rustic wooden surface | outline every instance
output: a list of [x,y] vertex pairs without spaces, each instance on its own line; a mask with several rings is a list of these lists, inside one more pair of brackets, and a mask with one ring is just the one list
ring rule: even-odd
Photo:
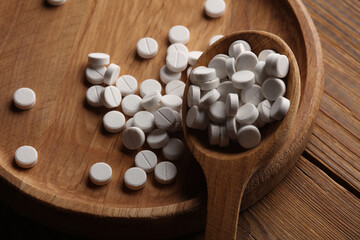
[[[325,72],[325,93],[322,99],[321,110],[317,120],[314,132],[302,157],[296,166],[274,191],[269,194],[258,203],[240,215],[240,221],[238,231],[238,236],[247,239],[355,239],[359,238],[360,210],[360,180],[359,167],[360,161],[359,144],[360,130],[359,117],[359,91],[360,87],[359,64],[360,55],[359,50],[359,17],[360,5],[357,0],[338,1],[334,0],[303,0],[313,19],[320,35],[324,54]],[[71,236],[52,230],[37,224],[19,215],[5,205],[1,205],[0,212],[1,225],[0,232],[16,238],[49,238],[56,239],[71,238]],[[201,239],[202,234],[181,239]],[[2,30],[10,26],[4,26],[0,22]],[[0,39],[6,34],[0,31]]]

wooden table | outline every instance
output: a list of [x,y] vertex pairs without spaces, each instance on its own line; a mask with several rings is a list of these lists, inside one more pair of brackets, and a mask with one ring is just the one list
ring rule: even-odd
[[[238,231],[238,238],[245,239],[360,239],[360,233],[360,63],[360,2],[356,0],[303,0],[314,21],[320,36],[323,50],[325,70],[325,88],[315,128],[307,147],[295,167],[274,191],[240,215]],[[54,239],[75,238],[67,234],[58,232],[37,224],[19,214],[5,205],[0,203],[0,233],[15,239],[24,238],[37,238]],[[202,233],[198,234],[179,239],[202,239]]]

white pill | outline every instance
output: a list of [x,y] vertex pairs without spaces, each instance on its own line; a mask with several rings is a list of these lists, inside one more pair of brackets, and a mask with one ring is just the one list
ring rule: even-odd
[[101,101],[106,108],[114,108],[119,106],[121,102],[122,97],[119,89],[114,86],[107,86],[109,87],[105,87],[104,89],[101,93]]
[[217,78],[216,74],[216,70],[213,68],[208,68],[204,67],[200,68],[200,67],[193,70],[193,74],[196,81],[196,82],[200,84],[205,82],[210,81]]
[[232,82],[230,81],[225,81],[221,83],[220,84],[217,88],[217,90],[220,94],[220,98],[217,100],[224,102],[226,102],[227,95],[230,93],[238,94],[238,90],[235,88],[234,87]]
[[189,51],[188,60],[189,65],[194,66],[192,65],[196,65],[195,64],[202,54],[204,52],[200,51],[191,51],[190,53]]
[[160,78],[163,83],[166,84],[174,80],[180,80],[181,78],[181,72],[173,72],[169,70],[166,66],[165,64],[160,70]]
[[169,131],[171,133],[178,132],[176,131],[181,131],[182,127],[182,117],[179,112],[175,111],[173,111],[175,115],[175,123],[168,129],[166,130]]
[[159,91],[161,94],[162,89],[161,84],[156,80],[152,79],[148,79],[144,81],[140,84],[140,96],[143,97],[151,92],[155,91]]
[[237,43],[233,45],[231,45],[232,49],[231,52],[232,50],[232,58],[233,56],[236,60],[242,53],[244,53],[246,50],[243,44],[241,43]]
[[139,152],[138,152],[135,157],[135,166],[140,168],[144,170],[147,173],[152,172],[157,164],[158,160],[158,159],[155,153],[149,150],[143,150]]
[[270,114],[272,105],[269,100],[264,100],[258,104],[257,108],[259,112],[259,117],[257,118],[260,118],[261,122],[258,123],[261,125],[263,125],[260,123],[268,123],[274,121],[271,118]]
[[167,161],[164,161],[156,165],[154,172],[155,177],[156,181],[162,184],[168,184],[172,183],[175,179],[177,174],[177,170],[176,166],[172,163]]
[[217,55],[209,62],[208,67],[209,68],[214,68],[216,71],[216,76],[221,79],[226,77],[227,76],[226,67],[226,62],[227,58]]
[[237,94],[233,93],[229,93],[227,96],[226,101],[226,115],[229,116],[236,116],[238,109],[240,105],[239,98]]
[[104,83],[110,86],[114,84],[118,77],[120,73],[120,66],[117,65],[112,63],[112,64],[109,65],[104,75]]
[[261,134],[257,127],[256,127],[252,125],[247,125],[242,127],[241,127],[238,132],[238,141],[240,145],[241,146],[246,149],[250,149],[255,147],[260,143],[261,139]]
[[22,110],[26,110],[31,108],[35,105],[36,101],[36,97],[35,93],[32,89],[28,88],[20,88],[16,90],[13,96],[13,101],[16,107]]
[[95,66],[101,66],[108,65],[110,62],[110,56],[108,54],[102,53],[91,53],[89,54],[88,55],[88,61],[90,65]]
[[185,148],[184,143],[179,139],[175,138],[171,138],[168,143],[167,145],[162,148],[162,152],[165,158],[170,161],[175,161],[180,159],[184,156],[183,155]]
[[230,46],[228,50],[229,57],[234,57],[235,59],[234,50],[234,46],[240,43],[242,44],[246,51],[251,51],[251,47],[250,47],[249,43],[245,42],[247,41],[241,40],[237,40],[233,42]]
[[137,43],[137,54],[141,57],[145,59],[149,59],[155,56],[158,52],[158,44],[156,40],[152,38],[148,37],[144,37],[146,38],[141,38]]
[[100,86],[93,86],[89,88],[86,93],[86,98],[89,105],[95,107],[99,107],[103,106],[102,102],[101,101],[101,95],[104,90],[104,87]]
[[125,125],[125,129],[127,129],[131,127],[133,127],[133,118],[129,118],[126,122]]
[[245,89],[249,88],[253,86],[255,82],[255,76],[253,72],[251,71],[245,70],[241,70],[243,71],[239,71],[234,74],[233,75],[231,79],[234,87],[238,89]]
[[277,53],[273,50],[269,49],[264,49],[266,50],[261,51],[258,56],[258,60],[260,61],[264,61],[265,62],[268,55],[269,55],[273,53]]
[[168,130],[174,126],[175,126],[176,122],[176,116],[175,112],[171,109],[167,107],[163,107],[159,109],[154,113],[154,117],[155,125],[160,129]]
[[107,69],[105,66],[100,66],[98,67],[87,67],[86,70],[86,77],[89,83],[94,84],[102,84],[104,80],[104,76]]
[[207,109],[214,103],[219,99],[220,95],[220,94],[216,89],[212,89],[203,96],[201,98],[199,101],[199,107],[204,108],[202,109]]
[[226,128],[230,139],[232,140],[236,140],[237,138],[238,124],[236,120],[236,117],[231,117],[226,120]]
[[94,184],[99,185],[105,185],[109,183],[111,181],[112,177],[112,168],[106,163],[103,162],[99,162],[92,165],[89,171],[90,179]]
[[189,51],[188,49],[184,44],[180,43],[174,43],[169,46],[167,50],[167,54],[170,54],[172,52],[183,52],[188,58]]
[[140,128],[144,133],[148,133],[149,132],[153,129],[155,125],[154,120],[154,116],[151,112],[147,111],[139,111],[133,116],[134,122],[133,121],[134,126]]
[[171,108],[172,109],[176,111],[180,111],[180,109],[182,105],[183,100],[179,96],[173,95],[168,95],[168,94],[163,96],[161,102],[162,106]]
[[16,164],[22,168],[30,168],[35,166],[37,162],[38,158],[38,154],[35,148],[28,146],[24,145],[26,146],[19,147],[15,152],[15,160]]
[[282,78],[286,76],[289,70],[289,62],[288,58],[284,55],[276,54],[269,54],[267,58],[266,59],[266,66],[265,64],[266,71],[270,76],[279,77],[277,78]]
[[285,116],[288,111],[290,106],[290,102],[287,98],[283,97],[279,97],[274,103],[271,108],[271,110],[270,115],[272,119],[280,120]]
[[224,1],[222,0],[207,0],[205,3],[204,9],[207,16],[211,18],[216,18],[220,17],[225,13],[226,5]]
[[217,123],[222,123],[226,121],[226,105],[225,103],[220,101],[216,101],[215,103],[210,106],[209,111],[209,118],[212,122]]
[[47,0],[48,3],[53,6],[60,6],[66,3],[66,0]]
[[139,190],[145,187],[146,181],[147,181],[147,177],[146,173],[142,168],[136,167],[132,167],[125,172],[124,177],[124,182],[127,188],[128,188],[131,190]]
[[215,79],[208,81],[200,83],[200,89],[204,91],[208,91],[216,88],[220,85],[220,79],[216,77]]
[[251,103],[256,106],[262,101],[264,100],[264,98],[261,87],[258,85],[254,84],[252,87],[245,89],[242,90],[241,95],[241,101],[244,103]]
[[158,109],[160,105],[161,99],[162,101],[162,96],[160,92],[158,91],[153,91],[144,96],[142,100],[141,101],[141,106],[145,109],[150,111],[154,109]]
[[211,123],[210,123],[208,128],[208,132],[209,144],[212,145],[219,145],[220,143],[220,129],[219,125]]
[[211,37],[209,42],[209,46],[210,46],[220,39],[224,37],[224,35],[216,35],[212,37]]
[[201,91],[199,87],[194,85],[191,85],[188,90],[187,103],[189,108],[195,105],[198,105],[200,100],[201,95]]
[[125,118],[124,116],[121,112],[117,111],[111,111],[107,113],[106,113],[103,118],[103,123],[104,127],[108,132],[115,133],[120,132],[123,128],[125,124]]
[[180,25],[175,25],[177,26],[173,26],[169,31],[168,35],[170,43],[180,43],[185,44],[189,42],[190,37],[190,33],[188,29],[184,26]]
[[268,75],[265,68],[265,62],[263,61],[259,61],[256,65],[254,69],[255,81],[257,84],[262,85],[266,78],[268,78]]
[[238,70],[238,71],[245,70],[253,71],[258,61],[257,57],[253,52],[248,51],[241,53],[236,59],[236,66]]
[[236,115],[236,119],[241,125],[245,125],[254,123],[258,117],[259,113],[257,109],[253,104],[249,103],[242,105],[238,110]]
[[166,95],[167,94],[175,95],[182,98],[184,93],[185,85],[186,87],[185,83],[179,80],[175,80],[166,84],[165,91]]
[[166,58],[166,65],[168,69],[174,72],[180,72],[185,70],[187,66],[188,62],[188,59],[186,54],[182,52],[177,52],[173,51],[169,53]]
[[276,78],[269,78],[265,80],[262,86],[262,92],[265,98],[271,101],[274,101],[279,97],[284,95],[286,91],[286,87],[284,81],[280,79]]
[[122,95],[122,96],[126,96],[130,94],[134,94],[137,90],[138,86],[137,80],[132,76],[130,75],[123,75],[118,78],[116,82],[116,86],[120,91]]
[[164,129],[156,129],[149,133],[149,134],[147,137],[147,142],[151,149],[159,149],[167,145],[169,141],[170,140],[169,135]]
[[235,58],[230,58],[226,59],[225,67],[226,69],[226,73],[228,77],[228,78],[232,79],[231,78],[236,71],[236,67],[235,62],[236,64]]
[[189,66],[187,69],[187,79],[189,79],[191,72],[193,68],[193,66]]
[[265,126],[267,124],[261,119],[260,115],[260,111],[259,113],[259,117],[257,119],[252,125],[256,126],[257,128],[261,128]]
[[220,141],[219,146],[222,147],[227,147],[229,144],[229,137],[226,126],[222,125],[220,127]]
[[124,114],[125,114],[128,116],[132,116],[143,109],[141,105],[141,97],[138,96],[133,94],[131,94],[126,96],[125,96],[121,103],[122,110]]
[[201,69],[207,68],[203,66],[200,66],[194,69],[192,69],[192,70],[189,77],[190,80],[193,85],[199,85],[199,84],[195,76],[195,73]]
[[209,123],[209,119],[207,114],[205,110],[200,109],[198,106],[194,105],[188,110],[186,118],[186,123],[187,127],[195,129],[205,130],[207,127]]
[[145,139],[145,135],[143,131],[140,128],[136,127],[130,127],[124,131],[122,135],[122,142],[127,149],[134,150],[139,148],[144,145]]

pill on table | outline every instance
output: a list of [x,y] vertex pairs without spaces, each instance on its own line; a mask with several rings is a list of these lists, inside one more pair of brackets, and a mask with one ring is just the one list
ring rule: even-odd
[[47,0],[48,3],[53,6],[60,6],[66,3],[66,0]]
[[236,66],[238,70],[238,71],[245,70],[253,71],[258,61],[257,57],[253,52],[248,51],[241,53],[236,59]]
[[175,25],[177,26],[173,26],[169,31],[168,35],[170,43],[180,43],[185,44],[189,42],[190,37],[190,33],[188,29],[184,26],[180,25]]
[[226,102],[226,115],[229,116],[236,116],[239,106],[240,106],[239,99],[238,95],[234,93],[230,93],[227,95]]
[[104,87],[100,86],[96,85],[98,86],[93,86],[88,89],[86,93],[86,98],[89,105],[95,107],[99,107],[103,106],[103,103],[101,101],[101,95],[104,90]]
[[100,67],[101,66],[108,65],[110,62],[110,56],[108,54],[102,53],[91,53],[89,54],[88,55],[88,63],[92,66]]
[[138,85],[137,81],[133,76],[129,75],[122,75],[124,76],[120,76],[116,81],[116,86],[120,91],[123,97],[130,94],[134,94],[137,91]]
[[225,125],[221,125],[220,128],[220,141],[219,146],[221,147],[225,147],[229,146],[229,137],[227,129]]
[[15,161],[18,166],[22,168],[30,168],[35,166],[37,162],[38,158],[38,154],[35,148],[28,146],[24,145],[26,146],[19,147],[15,152]]
[[236,140],[237,138],[238,124],[236,120],[236,117],[229,117],[226,121],[226,128],[230,139],[232,140]]
[[149,132],[153,129],[155,125],[154,120],[154,116],[151,112],[147,111],[139,111],[133,116],[134,122],[133,121],[134,126],[140,128],[144,133],[148,133]]
[[220,80],[217,76],[215,79],[200,83],[200,89],[204,91],[208,91],[212,89],[217,88],[220,84]]
[[286,87],[284,81],[280,79],[276,78],[267,78],[262,85],[262,92],[265,98],[271,101],[274,101],[279,97],[284,95],[286,91]]
[[110,64],[105,72],[104,77],[104,83],[110,86],[114,84],[118,77],[120,73],[120,66],[117,65],[112,63],[113,64]]
[[235,58],[229,58],[227,59],[226,60],[225,66],[226,70],[226,73],[229,79],[231,79],[231,78],[236,71],[236,67],[235,62],[236,64]]
[[13,101],[16,107],[22,110],[26,110],[31,108],[35,105],[36,101],[36,97],[35,93],[32,89],[28,88],[20,88],[16,90],[13,96]]
[[220,101],[216,101],[215,103],[210,106],[208,114],[210,120],[215,123],[222,123],[226,121],[226,105],[225,103]]
[[155,91],[159,91],[161,94],[162,89],[161,85],[158,80],[152,79],[146,79],[148,80],[144,80],[140,85],[140,96],[143,97],[151,92]]
[[147,180],[147,176],[145,171],[141,168],[137,167],[132,167],[125,172],[124,177],[124,182],[127,188],[128,188],[131,190],[139,190],[143,188],[144,188],[145,185]]
[[145,135],[143,131],[140,128],[136,127],[129,127],[123,132],[122,137],[122,142],[127,149],[134,150],[139,148],[144,145],[145,139]]
[[262,85],[266,78],[268,78],[268,75],[265,68],[265,62],[263,61],[259,61],[256,65],[254,69],[255,81],[257,84]]
[[96,185],[105,185],[109,183],[111,181],[112,177],[112,168],[106,163],[103,162],[99,162],[92,165],[89,172],[90,178],[91,181]]
[[195,64],[202,54],[204,52],[200,51],[191,51],[190,53],[189,51],[188,60],[189,65],[193,65],[191,66],[195,65]]
[[145,95],[141,101],[141,106],[145,109],[151,111],[151,110],[159,108],[161,100],[162,100],[162,96],[160,92],[156,90],[154,91],[149,93]]
[[154,170],[154,173],[156,181],[162,184],[168,184],[172,183],[175,179],[177,174],[177,170],[176,166],[172,163],[167,161],[160,162],[162,163],[157,164]]
[[172,52],[183,52],[188,58],[189,51],[188,49],[184,44],[180,43],[174,43],[169,46],[167,50],[167,54],[170,54]]
[[105,114],[103,118],[103,123],[104,127],[108,132],[115,133],[120,132],[123,128],[125,124],[125,118],[123,114],[123,113],[113,110],[115,111],[111,111]]
[[87,67],[86,70],[86,77],[89,83],[94,84],[102,84],[104,80],[104,76],[107,69],[105,66],[100,66],[98,67]]
[[122,110],[124,114],[125,114],[128,116],[132,116],[136,113],[142,110],[141,102],[142,98],[137,95],[131,94],[126,96],[125,96],[121,103]]
[[254,123],[258,117],[259,113],[257,109],[253,104],[249,103],[242,105],[238,110],[236,116],[236,120],[242,125],[246,125]]
[[221,0],[207,0],[205,3],[204,9],[207,16],[211,18],[216,18],[220,17],[224,14],[226,7],[225,1]]
[[261,134],[257,127],[256,127],[252,125],[246,125],[242,127],[241,127],[238,132],[238,141],[240,145],[241,146],[246,149],[250,149],[255,147],[260,143],[261,139]]
[[114,108],[119,106],[121,102],[122,97],[119,89],[114,86],[107,86],[109,87],[105,87],[104,89],[101,93],[101,101],[106,108]]
[[158,159],[155,153],[149,150],[143,150],[139,152],[138,152],[135,157],[135,166],[140,168],[144,170],[147,173],[152,172],[157,164],[158,160]]
[[272,122],[273,120],[270,115],[272,105],[268,100],[264,100],[258,104],[257,108],[259,112],[259,117],[261,120],[261,122],[266,123]]
[[175,161],[180,159],[184,156],[183,155],[185,148],[184,144],[180,139],[176,138],[171,138],[166,146],[165,145],[162,149],[163,156],[170,161]]
[[137,54],[141,57],[145,59],[149,59],[155,56],[158,52],[158,44],[156,40],[152,38],[148,37],[144,37],[146,38],[141,38],[137,43]]
[[195,68],[193,71],[194,79],[195,77],[196,81],[198,84],[203,83],[209,81],[210,81],[217,78],[216,74],[216,70],[214,68],[210,68],[202,67],[203,68],[198,67],[200,68]]
[[280,97],[276,99],[271,108],[270,117],[273,119],[280,120],[285,116],[288,111],[290,106],[290,102],[287,98],[283,97]]
[[253,72],[251,71],[245,70],[241,70],[243,71],[239,71],[234,74],[233,75],[231,79],[234,87],[238,89],[245,89],[249,88],[253,86],[255,82],[255,76]]
[[206,111],[203,110],[198,107],[199,106],[194,105],[188,110],[186,118],[186,123],[187,127],[195,129],[204,130],[206,129],[209,124],[209,119]]
[[185,70],[187,66],[188,62],[188,58],[186,54],[182,52],[177,52],[173,51],[169,53],[166,58],[166,65],[168,69],[174,72],[180,72]]
[[133,127],[133,118],[129,118],[126,122],[125,125],[125,129],[127,129],[131,127]]
[[212,145],[219,145],[220,143],[220,129],[219,125],[212,123],[210,123],[208,128],[208,132],[209,144]]
[[149,134],[147,137],[147,142],[151,149],[159,149],[165,146],[169,141],[170,140],[169,135],[164,129],[156,129],[149,133]]
[[184,93],[185,85],[185,83],[179,80],[174,80],[166,84],[165,91],[165,93],[171,95],[175,95],[182,98]]
[[231,81],[227,81],[220,83],[220,84],[216,89],[220,94],[219,101],[226,102],[227,95],[230,93],[238,94],[238,90],[235,88],[234,87],[232,82]]
[[245,89],[242,90],[241,95],[241,101],[244,103],[251,103],[256,106],[262,101],[264,100],[264,97],[262,92],[262,88],[258,85],[254,84],[252,87]]
[[221,79],[226,77],[227,76],[226,69],[226,62],[227,58],[217,55],[209,62],[208,67],[209,68],[214,68],[216,71],[216,76]]
[[233,42],[230,46],[228,50],[228,53],[229,57],[235,57],[234,55],[233,46],[240,43],[243,45],[246,51],[251,51],[251,47],[250,47],[249,43],[243,40],[237,40]]
[[212,37],[211,37],[209,42],[209,46],[210,46],[218,40],[224,37],[223,35],[216,35]]
[[160,129],[162,129],[167,130],[174,126],[176,121],[176,117],[175,113],[171,108],[167,107],[163,107],[159,109],[154,113],[154,117],[155,125]]
[[199,107],[201,107],[203,109],[207,109],[209,108],[211,104],[215,103],[219,98],[220,97],[220,93],[215,89],[212,89],[203,96],[201,98],[199,101]]
[[258,58],[259,61],[263,61],[265,62],[268,55],[273,53],[277,53],[273,50],[269,49],[264,49],[266,50],[263,50],[259,53]]
[[165,84],[166,84],[174,80],[180,80],[181,78],[181,72],[173,72],[166,67],[166,65],[164,65],[160,70],[160,80]]
[[201,95],[201,91],[199,87],[194,85],[191,85],[188,90],[187,103],[189,108],[195,105],[198,105],[200,100]]
[[167,94],[163,96],[162,97],[161,102],[162,106],[171,108],[172,109],[176,111],[180,111],[180,109],[182,105],[183,99],[176,95]]

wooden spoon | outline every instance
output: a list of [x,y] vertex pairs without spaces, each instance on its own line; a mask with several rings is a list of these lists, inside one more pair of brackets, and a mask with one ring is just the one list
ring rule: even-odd
[[276,154],[287,139],[289,135],[294,122],[300,99],[301,90],[299,69],[294,55],[291,50],[281,38],[273,34],[262,31],[240,31],[224,37],[207,49],[198,60],[194,67],[203,66],[207,66],[210,60],[216,55],[221,53],[228,54],[228,48],[235,40],[244,40],[248,42],[252,48],[253,52],[258,55],[261,50],[268,49],[272,49],[279,53],[287,56],[290,63],[290,67],[288,75],[284,79],[287,89],[285,97],[290,100],[290,108],[285,118],[267,125],[261,129],[262,139],[261,143],[253,149],[249,150],[242,149],[239,144],[235,143],[226,148],[219,148],[208,145],[207,131],[200,131],[187,128],[185,123],[186,115],[188,110],[187,103],[187,95],[188,89],[191,83],[187,80],[184,95],[183,110],[182,108],[184,122],[183,127],[185,138],[188,146],[190,150],[203,169],[207,184],[207,215],[205,233],[205,239],[227,240],[236,238],[236,233],[240,206],[243,193],[248,182],[252,175],[270,159]]

